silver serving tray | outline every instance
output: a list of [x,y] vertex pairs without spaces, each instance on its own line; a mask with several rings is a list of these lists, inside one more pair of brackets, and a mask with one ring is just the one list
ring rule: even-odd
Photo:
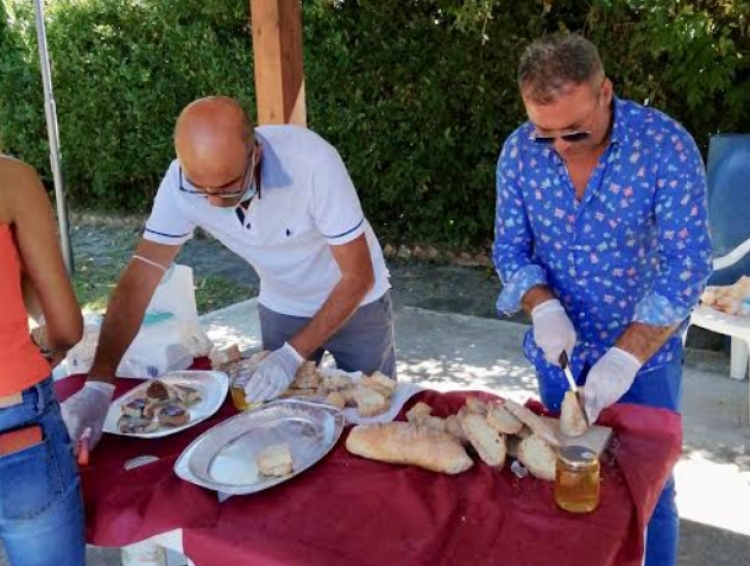
[[[345,422],[344,414],[335,407],[306,401],[294,400],[281,400],[268,404],[257,410],[243,413],[229,419],[207,431],[188,446],[175,463],[174,471],[180,478],[200,486],[226,494],[235,495],[255,493],[287,481],[307,470],[320,460],[334,447],[342,432]],[[258,453],[268,446],[287,441],[291,448],[293,460],[293,470],[291,474],[281,477],[265,477],[260,474],[256,462]]]

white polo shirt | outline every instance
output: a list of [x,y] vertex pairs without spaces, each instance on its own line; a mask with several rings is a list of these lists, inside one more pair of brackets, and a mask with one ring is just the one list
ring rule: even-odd
[[346,244],[365,233],[373,265],[374,285],[363,301],[363,305],[381,298],[390,287],[389,276],[379,243],[363,212],[355,189],[344,164],[335,148],[309,129],[288,125],[274,125],[255,128],[256,138],[262,146],[260,195],[253,198],[245,215],[234,208],[221,208],[210,205],[206,198],[184,191],[194,188],[183,174],[178,160],[173,161],[163,179],[155,198],[151,214],[146,224],[144,238],[160,244],[180,245],[192,238],[195,227],[202,228],[253,266],[260,278],[260,302],[269,309],[283,314],[310,317],[318,311],[342,275],[329,247]]

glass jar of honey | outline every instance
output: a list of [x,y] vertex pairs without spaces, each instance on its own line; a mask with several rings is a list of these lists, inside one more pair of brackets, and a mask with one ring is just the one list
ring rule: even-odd
[[230,391],[233,403],[235,407],[238,411],[245,411],[255,409],[263,403],[248,403],[246,399],[245,387],[250,380],[257,368],[257,363],[248,359],[235,364],[227,370],[230,381]]
[[597,455],[587,447],[573,446],[568,446],[560,449],[556,463],[555,500],[559,507],[571,513],[587,513],[596,509],[599,503],[600,487],[600,465]]

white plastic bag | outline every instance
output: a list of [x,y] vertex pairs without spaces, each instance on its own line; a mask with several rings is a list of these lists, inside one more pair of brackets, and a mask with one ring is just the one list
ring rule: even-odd
[[[195,299],[192,270],[188,267],[175,264],[166,272],[147,309],[141,329],[125,354],[117,370],[117,375],[122,377],[153,378],[169,372],[187,369],[193,362],[194,358],[208,355],[214,345],[200,326]],[[68,374],[87,373],[92,365],[98,342],[102,319],[101,315],[86,315],[83,339],[68,353],[65,364]]]

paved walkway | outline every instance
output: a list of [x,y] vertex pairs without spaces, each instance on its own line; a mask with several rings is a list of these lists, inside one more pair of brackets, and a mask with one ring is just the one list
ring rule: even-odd
[[[741,382],[728,379],[728,361],[721,355],[692,351],[687,356],[684,377],[684,455],[677,467],[678,501],[683,526],[680,559],[680,566],[733,566],[746,563],[750,554],[750,429],[748,407],[750,397],[747,380]],[[399,379],[442,390],[462,388],[488,390],[521,401],[537,396],[534,374],[521,352],[522,336],[527,329],[525,325],[470,316],[437,313],[433,311],[404,307],[396,312]],[[252,300],[204,316],[202,320],[212,340],[219,344],[239,343],[244,350],[260,348],[256,302]],[[95,566],[114,566],[120,563],[118,550],[91,548],[88,563]]]

